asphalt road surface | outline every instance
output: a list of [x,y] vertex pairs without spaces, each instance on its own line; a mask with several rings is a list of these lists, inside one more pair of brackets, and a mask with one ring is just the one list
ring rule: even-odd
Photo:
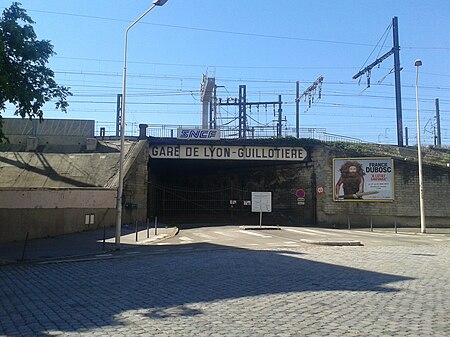
[[272,246],[298,246],[303,240],[320,241],[359,241],[364,245],[372,246],[383,245],[407,245],[412,244],[427,245],[434,244],[438,242],[450,242],[450,231],[433,229],[429,234],[424,235],[420,234],[418,229],[399,229],[396,234],[394,229],[379,229],[372,232],[366,229],[344,230],[327,229],[323,228],[289,227],[268,227],[274,229],[260,230],[258,226],[254,226],[249,230],[239,227],[229,227],[208,227],[183,230],[172,240],[168,242],[174,244],[178,243],[181,244],[197,242],[211,242],[238,247],[255,246],[263,247]]

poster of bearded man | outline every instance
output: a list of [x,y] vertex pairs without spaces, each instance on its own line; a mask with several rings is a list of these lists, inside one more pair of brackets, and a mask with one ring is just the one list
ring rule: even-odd
[[393,162],[391,158],[337,158],[333,160],[333,197],[334,201],[393,201]]

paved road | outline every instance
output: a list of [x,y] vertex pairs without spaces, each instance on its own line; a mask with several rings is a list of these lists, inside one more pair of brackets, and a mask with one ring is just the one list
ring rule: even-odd
[[[334,231],[315,229],[291,231],[243,231],[235,227],[212,228],[181,231],[178,236],[162,244],[120,252],[106,258],[96,257],[80,261],[25,264],[0,267],[0,335],[19,336],[309,336],[450,336],[450,286],[450,236]],[[338,240],[361,240],[365,246],[339,247],[304,244],[301,240],[307,238]]]
[[278,231],[275,226],[273,230],[258,230],[257,226],[252,230],[245,230],[239,227],[217,227],[199,228],[180,231],[179,235],[159,245],[181,245],[204,242],[212,243],[220,245],[244,248],[268,249],[278,247],[285,247],[290,248],[303,247],[305,242],[319,243],[326,244],[327,242],[332,243],[360,242],[362,245],[370,247],[385,246],[433,245],[439,243],[445,243],[450,244],[450,231],[445,229],[439,230],[430,230],[432,233],[424,235],[420,234],[418,229],[399,229],[396,234],[393,229],[381,229],[371,232],[368,230],[340,230],[320,228],[288,227],[282,227]]

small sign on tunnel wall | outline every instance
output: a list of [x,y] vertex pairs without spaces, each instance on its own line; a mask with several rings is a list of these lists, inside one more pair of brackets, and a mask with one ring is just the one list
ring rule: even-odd
[[270,192],[252,192],[252,198],[251,202],[252,206],[252,212],[272,212],[272,193]]
[[304,189],[297,189],[296,193],[294,194],[298,197],[296,198],[305,198],[305,196],[306,194]]
[[318,195],[325,195],[325,188],[322,186],[318,186],[316,189],[317,196]]
[[305,199],[306,193],[304,189],[297,189],[295,193],[295,194],[297,198],[297,205],[302,206],[306,205],[305,204]]
[[85,225],[94,225],[95,223],[95,214],[85,214]]

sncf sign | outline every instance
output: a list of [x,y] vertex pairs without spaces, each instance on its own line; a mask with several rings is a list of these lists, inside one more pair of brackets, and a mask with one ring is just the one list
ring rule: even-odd
[[212,129],[185,129],[179,128],[177,131],[177,138],[180,139],[213,139],[220,140],[220,130]]

